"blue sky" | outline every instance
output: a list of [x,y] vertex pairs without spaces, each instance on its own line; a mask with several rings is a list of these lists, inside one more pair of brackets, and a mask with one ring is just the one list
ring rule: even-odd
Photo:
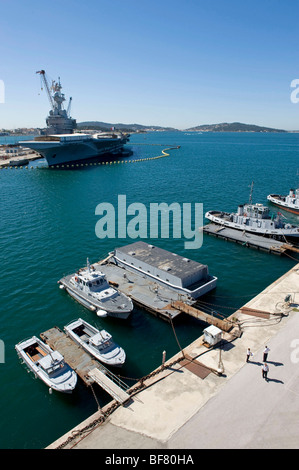
[[60,77],[66,97],[73,96],[72,115],[78,121],[93,120],[167,126],[183,129],[202,124],[237,121],[291,130],[299,128],[299,105],[291,102],[291,81],[299,77],[299,0],[249,0],[183,0],[138,0],[53,0],[46,2],[42,0],[0,0],[0,79],[5,83],[5,102],[0,104],[0,128],[9,128],[33,126],[44,127],[49,104],[45,90],[41,92],[39,76],[34,73],[43,68],[52,79]]

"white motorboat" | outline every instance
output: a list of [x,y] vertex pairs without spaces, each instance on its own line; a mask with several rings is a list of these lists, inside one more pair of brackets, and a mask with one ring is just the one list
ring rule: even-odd
[[22,341],[15,346],[18,355],[33,373],[38,377],[51,389],[61,392],[67,393],[71,393],[77,385],[77,374],[64,360],[63,356],[58,351],[54,351],[38,337],[34,336]]
[[61,279],[59,283],[68,293],[84,306],[93,311],[96,311],[97,315],[103,317],[108,316],[125,319],[128,318],[133,309],[133,304],[131,299],[127,296],[119,291],[108,283],[104,273],[91,266],[87,258],[87,267],[72,275],[67,276]]
[[79,319],[70,323],[64,328],[66,333],[87,352],[101,362],[111,366],[121,366],[124,364],[126,357],[125,351],[113,341],[112,336],[105,330],[100,330],[80,318]]

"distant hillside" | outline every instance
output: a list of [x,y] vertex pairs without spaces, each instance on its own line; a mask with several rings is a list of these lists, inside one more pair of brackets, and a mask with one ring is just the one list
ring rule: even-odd
[[83,122],[77,123],[77,127],[81,129],[86,129],[107,130],[111,130],[112,126],[117,130],[127,131],[131,132],[156,130],[159,131],[176,131],[176,129],[169,127],[152,126],[148,126],[137,124],[130,124],[116,123],[116,124],[97,121],[87,121]]
[[288,132],[284,130],[265,127],[249,124],[240,123],[238,122],[233,123],[222,123],[218,124],[202,125],[186,129],[188,131],[216,132]]

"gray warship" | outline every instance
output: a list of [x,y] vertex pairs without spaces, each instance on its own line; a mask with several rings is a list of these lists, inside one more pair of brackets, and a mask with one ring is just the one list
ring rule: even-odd
[[[72,98],[70,98],[67,109],[64,109],[63,104],[65,100],[65,96],[62,92],[60,77],[57,82],[52,80],[52,84],[50,85],[44,70],[36,72],[40,75],[47,92],[51,106],[51,109],[46,120],[47,125],[46,134],[35,137],[33,141],[26,141],[26,147],[30,148],[38,153],[47,160],[48,166],[60,165],[66,163],[72,163],[94,158],[111,157],[125,156],[124,145],[129,141],[129,134],[114,131],[110,132],[98,132],[94,134],[82,133],[74,132],[77,127],[76,119],[71,118],[70,113]],[[24,145],[24,142],[19,142],[18,145]]]

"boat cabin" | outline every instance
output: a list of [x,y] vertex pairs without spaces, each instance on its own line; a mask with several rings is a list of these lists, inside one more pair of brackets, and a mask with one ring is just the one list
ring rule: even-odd
[[38,362],[38,364],[43,371],[49,376],[62,369],[64,365],[64,359],[62,355],[57,351],[53,351],[52,353],[45,356],[41,359]]
[[90,267],[90,271],[86,270],[76,274],[74,277],[74,280],[83,291],[90,291],[97,292],[110,287],[105,276],[105,274],[99,271],[96,271],[91,268]]

